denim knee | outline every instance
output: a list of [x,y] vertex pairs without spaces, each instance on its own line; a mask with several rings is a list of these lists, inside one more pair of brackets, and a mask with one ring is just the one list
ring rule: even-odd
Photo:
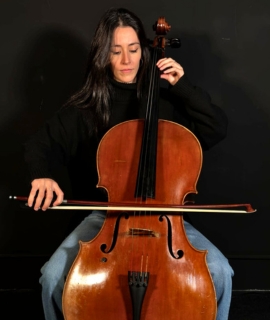
[[227,259],[225,257],[222,259],[208,261],[208,265],[215,287],[217,299],[218,300],[223,296],[224,292],[230,292],[232,289],[232,278],[234,274],[233,270],[230,265]]
[[39,280],[39,281],[43,288],[45,287],[50,288],[48,287],[54,288],[57,286],[63,287],[65,280],[65,274],[57,272],[58,268],[54,268],[50,262],[52,261],[47,261],[41,269],[41,276]]

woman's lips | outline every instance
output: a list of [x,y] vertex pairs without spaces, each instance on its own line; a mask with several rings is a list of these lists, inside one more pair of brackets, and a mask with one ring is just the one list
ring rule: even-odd
[[124,69],[120,70],[121,72],[126,73],[132,72],[132,69]]

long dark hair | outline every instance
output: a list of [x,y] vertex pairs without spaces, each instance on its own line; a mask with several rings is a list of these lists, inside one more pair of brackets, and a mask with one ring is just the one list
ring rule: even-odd
[[93,130],[97,134],[105,129],[108,124],[110,115],[110,98],[112,93],[112,89],[110,81],[111,76],[110,59],[110,50],[113,33],[116,28],[120,26],[128,26],[133,28],[137,34],[141,47],[142,56],[139,70],[137,74],[137,95],[138,99],[142,98],[144,90],[143,89],[147,83],[147,77],[150,58],[148,43],[142,22],[135,14],[126,9],[122,8],[117,9],[113,8],[105,13],[100,20],[95,31],[90,47],[87,70],[83,87],[69,99],[66,105],[73,105],[83,110],[86,120],[94,126]]

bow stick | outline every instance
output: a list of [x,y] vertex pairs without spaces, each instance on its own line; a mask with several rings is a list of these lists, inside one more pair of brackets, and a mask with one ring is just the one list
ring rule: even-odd
[[[119,211],[150,211],[157,212],[161,211],[174,212],[197,212],[220,213],[251,213],[256,212],[256,208],[254,210],[250,204],[230,204],[208,205],[210,204],[202,205],[181,205],[159,204],[149,204],[129,202],[96,202],[92,201],[70,200],[63,200],[62,205],[58,206],[48,207],[48,209],[61,210],[96,210]],[[27,197],[17,196],[11,196],[8,198],[21,201],[27,201]],[[245,210],[237,209],[234,208],[245,208]],[[234,209],[227,209],[232,208]]]

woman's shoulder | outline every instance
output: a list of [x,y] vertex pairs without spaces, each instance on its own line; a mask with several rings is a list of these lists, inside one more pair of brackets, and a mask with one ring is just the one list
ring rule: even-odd
[[52,120],[56,119],[55,120],[65,126],[69,126],[73,127],[78,125],[82,125],[84,122],[83,114],[83,110],[80,109],[75,106],[71,105],[68,106],[64,106],[57,111],[54,116]]

